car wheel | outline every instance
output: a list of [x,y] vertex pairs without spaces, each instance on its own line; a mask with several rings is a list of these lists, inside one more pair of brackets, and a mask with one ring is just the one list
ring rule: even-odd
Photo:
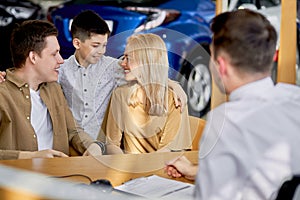
[[211,75],[209,69],[209,54],[206,48],[202,47],[198,47],[189,55],[187,57],[182,66],[179,79],[178,79],[180,83],[184,89],[188,97],[188,104],[189,114],[193,116],[200,117],[204,116],[209,110],[210,106],[211,93],[212,83]]

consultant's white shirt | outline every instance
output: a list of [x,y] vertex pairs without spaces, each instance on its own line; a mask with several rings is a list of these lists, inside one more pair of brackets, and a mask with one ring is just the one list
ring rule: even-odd
[[94,139],[96,139],[99,132],[108,103],[113,89],[121,84],[125,84],[124,75],[124,70],[119,65],[117,59],[103,55],[96,64],[92,64],[85,68],[79,65],[74,55],[72,55],[61,65],[59,73],[59,83],[61,84],[63,91],[74,117],[82,128]]
[[290,166],[292,173],[300,173],[300,153],[299,149],[300,139],[300,89],[298,86],[280,83],[275,86],[270,78],[266,78],[261,80],[251,83],[239,88],[232,93],[229,98],[229,102],[224,103],[209,113],[206,126],[200,143],[199,160],[199,168],[196,180],[195,199],[201,199],[208,200],[215,196],[219,196],[220,191],[231,181],[234,180],[238,182],[235,193],[236,194],[243,188],[254,170],[258,168],[262,156],[276,144],[282,142],[288,145],[290,153]]
[[48,110],[46,106],[40,97],[40,91],[35,91],[31,89],[30,88],[31,106],[31,124],[36,134],[38,146],[38,150],[52,149],[53,147],[53,135],[52,124],[50,116]]

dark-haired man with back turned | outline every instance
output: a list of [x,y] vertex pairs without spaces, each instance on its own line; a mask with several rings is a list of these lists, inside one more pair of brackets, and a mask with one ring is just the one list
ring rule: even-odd
[[207,200],[212,199],[272,199],[285,178],[293,174],[300,173],[300,152],[298,148],[300,141],[300,88],[294,85],[281,83],[274,85],[271,76],[272,62],[276,47],[277,38],[275,29],[264,16],[256,12],[245,9],[220,14],[213,19],[211,27],[213,34],[211,46],[211,70],[216,85],[229,96],[229,101],[218,106],[209,113],[205,129],[199,145],[199,165],[194,165],[185,157],[180,157],[169,162],[166,168],[168,175],[175,177],[183,176],[187,178],[196,180],[195,198]]

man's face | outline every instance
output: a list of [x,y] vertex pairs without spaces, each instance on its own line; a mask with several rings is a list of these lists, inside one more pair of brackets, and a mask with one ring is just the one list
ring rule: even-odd
[[35,71],[37,72],[38,78],[40,82],[50,82],[57,81],[58,79],[58,70],[60,66],[64,61],[59,52],[60,48],[58,41],[56,37],[57,36],[49,36],[45,38],[46,44],[46,46],[42,51],[40,56],[37,55],[36,58]]
[[76,57],[80,65],[87,67],[90,64],[94,64],[98,62],[102,55],[106,52],[106,48],[107,44],[108,36],[107,34],[103,35],[99,34],[92,34],[92,36],[88,39],[87,39],[83,42],[79,40],[79,43],[76,52]]

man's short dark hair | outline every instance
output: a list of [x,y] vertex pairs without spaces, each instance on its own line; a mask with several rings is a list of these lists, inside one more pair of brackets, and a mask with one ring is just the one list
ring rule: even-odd
[[40,55],[43,49],[45,48],[46,44],[45,38],[49,36],[57,36],[58,32],[55,26],[51,23],[45,20],[27,20],[21,24],[17,24],[12,33],[11,37],[10,48],[14,67],[18,68],[22,67],[25,63],[26,59],[28,56],[30,51],[34,51]]
[[211,29],[213,33],[213,39],[212,43],[214,48],[214,52],[212,52],[216,58],[219,52],[222,51],[226,52],[230,57],[232,65],[245,72],[265,72],[270,71],[275,53],[277,40],[277,34],[274,28],[266,18],[261,14],[257,12],[245,9],[235,11],[222,13],[214,18],[211,25]]

